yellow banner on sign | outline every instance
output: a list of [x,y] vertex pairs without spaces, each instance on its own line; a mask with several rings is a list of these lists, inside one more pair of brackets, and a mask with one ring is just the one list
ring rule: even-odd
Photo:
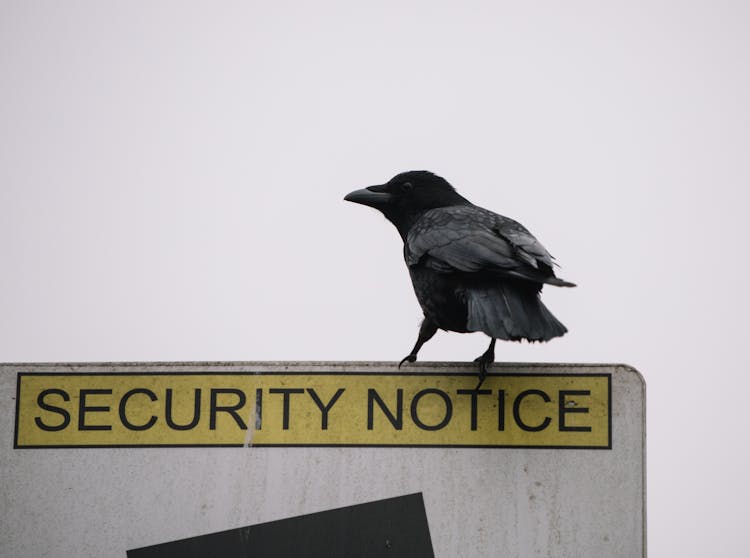
[[200,446],[383,446],[611,448],[611,378],[609,374],[506,374],[489,376],[477,392],[476,376],[467,374],[277,373],[224,373],[144,373],[19,373],[15,448],[67,447]]

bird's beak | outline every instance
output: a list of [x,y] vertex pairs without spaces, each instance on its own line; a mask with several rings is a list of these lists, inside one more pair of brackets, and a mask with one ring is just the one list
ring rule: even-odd
[[382,207],[388,204],[392,199],[392,195],[386,191],[383,186],[371,186],[369,187],[351,192],[345,196],[344,200],[376,208]]

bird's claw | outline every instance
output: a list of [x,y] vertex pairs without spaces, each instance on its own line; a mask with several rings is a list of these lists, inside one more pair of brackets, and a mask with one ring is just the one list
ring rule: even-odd
[[479,390],[485,379],[487,375],[488,371],[488,367],[494,360],[494,355],[489,355],[486,353],[474,359],[474,362],[478,363],[478,370],[479,382],[474,390]]
[[474,391],[478,391],[483,383],[487,375],[487,367],[488,363],[480,357],[474,361],[479,363],[479,369],[478,371],[479,381]]
[[401,360],[398,366],[398,369],[400,369],[404,362],[408,362],[411,363],[415,362],[417,360],[417,356],[414,354],[409,354]]

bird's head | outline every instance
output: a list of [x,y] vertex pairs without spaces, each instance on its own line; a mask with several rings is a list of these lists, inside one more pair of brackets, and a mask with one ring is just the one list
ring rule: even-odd
[[403,236],[415,219],[427,210],[435,208],[469,204],[468,200],[459,195],[451,185],[443,178],[428,171],[409,171],[398,174],[384,184],[372,186],[349,193],[344,200],[369,206],[379,210],[399,229]]

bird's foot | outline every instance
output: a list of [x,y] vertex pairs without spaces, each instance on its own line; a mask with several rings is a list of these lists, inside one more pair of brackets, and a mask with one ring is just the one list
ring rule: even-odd
[[399,364],[398,367],[400,369],[404,362],[414,363],[417,359],[417,355],[412,353],[402,359]]
[[484,353],[473,361],[478,363],[478,372],[479,382],[474,390],[479,390],[487,375],[488,370],[488,366],[494,362],[494,351],[489,349]]

